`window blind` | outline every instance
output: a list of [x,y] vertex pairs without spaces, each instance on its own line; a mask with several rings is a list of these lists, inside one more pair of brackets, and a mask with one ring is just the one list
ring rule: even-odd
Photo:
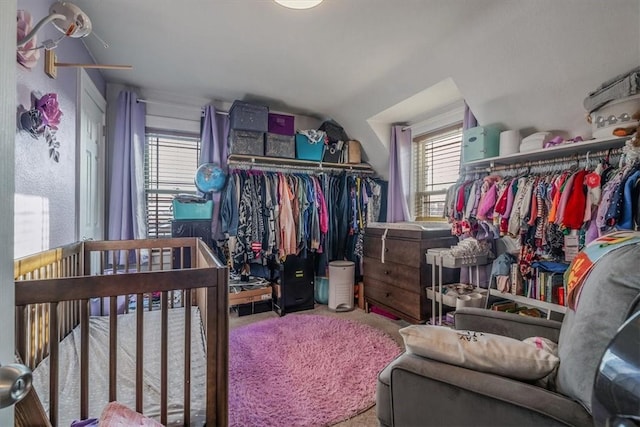
[[196,194],[197,190],[194,183],[195,173],[198,165],[200,150],[200,139],[197,135],[170,134],[147,130],[145,150],[145,181],[146,215],[149,238],[171,237],[170,221],[173,217],[172,210],[172,201],[176,194]]
[[417,136],[413,140],[413,151],[414,213],[417,220],[436,219],[443,219],[444,205],[447,189],[458,180],[459,174],[462,139],[462,123],[430,133]]

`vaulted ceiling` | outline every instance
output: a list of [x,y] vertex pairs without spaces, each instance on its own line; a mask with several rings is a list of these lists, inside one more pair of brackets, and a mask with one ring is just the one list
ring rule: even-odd
[[464,97],[481,124],[499,123],[505,129],[521,129],[525,134],[537,130],[561,130],[571,135],[589,136],[590,128],[584,119],[583,98],[603,81],[640,65],[640,0],[326,0],[318,6],[306,11],[286,9],[269,0],[101,0],[79,0],[75,1],[91,18],[95,32],[111,46],[106,49],[92,36],[84,40],[99,63],[133,64],[133,71],[104,71],[107,80],[179,95],[222,101],[250,98],[268,103],[272,109],[333,118],[343,125],[351,137],[362,141],[368,159],[380,172],[387,169],[388,126],[394,121],[418,121],[458,104]]

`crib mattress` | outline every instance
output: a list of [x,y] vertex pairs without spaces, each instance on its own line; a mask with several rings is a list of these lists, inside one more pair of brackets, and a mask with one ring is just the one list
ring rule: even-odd
[[[89,417],[99,417],[108,402],[109,330],[109,317],[90,317],[89,350]],[[59,350],[60,367],[59,372],[60,391],[59,396],[59,426],[69,426],[72,421],[80,418],[80,325],[60,343]],[[184,317],[185,309],[168,309],[168,425],[183,425]],[[144,415],[160,420],[160,379],[161,311],[144,311],[144,368],[143,381]],[[136,315],[132,313],[118,316],[117,394],[117,401],[131,408],[135,408]],[[201,317],[197,307],[192,307],[191,332],[191,425],[204,425],[206,414],[206,358]],[[47,358],[33,371],[33,384],[47,412],[49,403],[49,358]]]

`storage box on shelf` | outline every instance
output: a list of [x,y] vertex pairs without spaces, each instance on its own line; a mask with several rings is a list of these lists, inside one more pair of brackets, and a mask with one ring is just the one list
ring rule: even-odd
[[500,133],[499,129],[492,127],[478,126],[465,130],[463,133],[462,155],[464,163],[465,162],[498,156],[499,152],[499,137]]
[[347,163],[356,164],[361,163],[361,143],[356,140],[351,140],[347,142]]
[[265,143],[265,156],[269,157],[288,158],[295,159],[295,138],[292,134],[291,136],[274,133],[267,133]]
[[319,162],[322,161],[325,145],[322,141],[312,143],[306,135],[300,134],[299,133],[295,135],[296,155],[296,159],[315,161]]
[[268,132],[268,107],[250,103],[248,102],[236,100],[233,103],[229,111],[230,129],[260,132]]
[[280,135],[293,136],[295,135],[295,120],[294,116],[282,114],[270,113],[268,115],[268,132],[271,133]]
[[611,138],[613,134],[614,129],[619,128],[636,128],[640,123],[637,119],[637,113],[640,109],[640,95],[634,95],[609,102],[590,114],[592,127],[592,133],[595,138]]
[[265,151],[265,132],[245,130],[231,129],[229,136],[229,150],[230,154],[245,154],[250,155],[263,156]]
[[328,163],[342,163],[343,150],[340,148],[338,148],[338,144],[331,144],[325,147],[323,156],[322,161]]

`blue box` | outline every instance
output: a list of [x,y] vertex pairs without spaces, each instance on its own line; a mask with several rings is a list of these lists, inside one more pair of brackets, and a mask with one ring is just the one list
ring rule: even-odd
[[230,128],[232,129],[249,131],[264,132],[268,132],[268,107],[237,100],[233,102],[229,112]]
[[301,134],[295,134],[296,150],[296,157],[297,159],[321,162],[323,156],[325,144],[323,142],[311,143],[305,135]]
[[463,163],[492,157],[497,157],[499,154],[499,140],[500,130],[494,127],[477,126],[466,130],[463,133],[462,156]]
[[213,201],[210,200],[206,201],[190,201],[186,202],[175,199],[172,202],[173,215],[175,220],[192,219],[211,219],[212,217]]

